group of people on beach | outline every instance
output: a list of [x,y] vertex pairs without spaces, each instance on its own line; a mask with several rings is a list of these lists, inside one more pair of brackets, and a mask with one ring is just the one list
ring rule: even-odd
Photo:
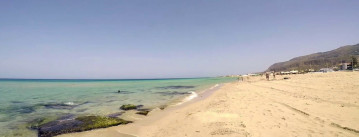
[[[264,74],[266,76],[266,80],[268,80],[269,82],[271,73],[273,75],[273,79],[277,78],[276,77],[276,74],[273,70],[272,72],[268,72],[262,73],[259,74],[262,78]],[[245,81],[244,76],[240,76],[236,79],[239,81],[244,81],[244,79]],[[249,80],[249,76],[245,76],[247,80]]]
[[269,82],[269,79],[270,73],[274,74],[273,75],[273,79],[275,79],[276,75],[276,73],[275,72],[267,72],[265,73],[266,77],[266,78]]
[[269,80],[271,73],[273,75],[273,79],[277,78],[276,77],[276,73],[274,71],[270,72],[260,73],[260,75],[262,78],[264,74],[266,76],[266,80],[268,80],[269,82],[270,78]]

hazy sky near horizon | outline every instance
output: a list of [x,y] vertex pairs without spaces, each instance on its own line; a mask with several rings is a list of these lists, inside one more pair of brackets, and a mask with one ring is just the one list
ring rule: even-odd
[[106,0],[102,1],[88,0],[84,1],[76,0],[37,0],[25,1],[1,0],[0,5],[0,77],[5,78],[148,78],[193,77],[214,76],[232,74],[241,74],[266,70],[273,63],[289,60],[294,57],[312,53],[331,50],[341,46],[359,43],[359,0],[261,0],[246,1],[238,0]]

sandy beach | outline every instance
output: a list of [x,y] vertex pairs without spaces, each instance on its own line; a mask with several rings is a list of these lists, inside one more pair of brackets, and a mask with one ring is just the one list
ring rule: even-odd
[[[164,110],[154,110],[144,119],[131,124],[118,126],[109,128],[77,133],[61,135],[63,137],[81,137],[120,136],[129,137],[133,136],[148,137],[182,137],[186,136],[195,137],[219,136],[248,137],[287,137],[291,136],[306,137],[317,137],[319,136],[332,137],[340,136],[345,137],[350,137],[359,136],[359,72],[333,72],[331,73],[319,73],[278,76],[274,80],[272,76],[270,81],[266,81],[264,76],[251,77],[243,82],[237,82],[225,84],[218,88],[200,95],[195,99],[182,105],[174,107],[170,107]],[[283,80],[283,77],[291,77],[287,80]]]

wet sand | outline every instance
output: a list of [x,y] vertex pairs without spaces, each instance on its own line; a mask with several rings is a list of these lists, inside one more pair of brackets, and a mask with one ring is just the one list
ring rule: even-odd
[[[142,120],[128,125],[123,125],[109,128],[77,133],[61,135],[65,137],[85,137],[116,136],[167,137],[171,136],[180,137],[188,136],[195,137],[220,136],[231,136],[235,137],[248,136],[254,137],[267,136],[283,137],[296,136],[314,137],[318,136],[333,137],[337,136],[350,137],[359,136],[359,72],[334,72],[332,73],[321,73],[280,76],[267,82],[264,76],[250,77],[248,81],[230,83],[224,85],[214,92],[207,92],[194,100],[177,107],[173,107],[163,110],[155,110]],[[290,77],[290,80],[283,80],[283,77]]]

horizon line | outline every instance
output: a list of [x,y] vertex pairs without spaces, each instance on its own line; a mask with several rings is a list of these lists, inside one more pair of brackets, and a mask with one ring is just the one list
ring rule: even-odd
[[122,78],[124,79],[118,78],[0,78],[0,80],[156,80],[173,79],[190,79],[203,78],[207,78],[224,77],[222,76],[215,76],[213,77],[186,77],[170,78]]

